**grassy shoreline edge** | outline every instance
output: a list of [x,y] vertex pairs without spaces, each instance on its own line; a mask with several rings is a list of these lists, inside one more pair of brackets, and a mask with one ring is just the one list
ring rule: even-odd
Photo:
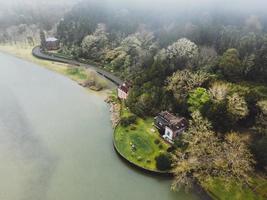
[[158,175],[162,175],[166,176],[171,177],[173,176],[171,172],[167,172],[156,170],[154,170],[143,167],[142,166],[137,164],[138,163],[133,162],[124,156],[119,150],[116,144],[115,136],[116,134],[116,129],[118,125],[119,127],[119,123],[114,129],[113,134],[113,145],[116,152],[122,159],[128,162],[131,166],[136,167],[136,168],[148,173]]
[[[15,57],[38,65],[46,69],[54,72],[64,76],[75,82],[79,85],[85,80],[78,76],[80,75],[73,75],[68,73],[67,71],[70,66],[69,64],[62,63],[58,62],[45,60],[36,58],[32,54],[32,50],[35,46],[24,45],[20,44],[15,45],[9,44],[1,44],[0,47],[0,52],[10,55]],[[105,99],[109,96],[112,90],[111,88],[104,89],[100,91],[95,91],[91,89],[84,87],[83,88],[88,92],[92,93]],[[105,79],[99,76],[100,78],[104,80]],[[80,67],[78,67],[82,69],[84,68]]]

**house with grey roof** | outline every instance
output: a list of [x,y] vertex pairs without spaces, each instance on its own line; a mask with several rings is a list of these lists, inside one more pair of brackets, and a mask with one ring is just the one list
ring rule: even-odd
[[173,143],[175,138],[176,138],[186,129],[188,125],[187,120],[183,117],[179,117],[167,111],[161,111],[154,119],[154,125],[158,130],[162,137],[167,141],[171,143]]
[[45,43],[47,51],[48,50],[58,50],[60,48],[60,44],[58,39],[54,37],[51,37],[47,38]]

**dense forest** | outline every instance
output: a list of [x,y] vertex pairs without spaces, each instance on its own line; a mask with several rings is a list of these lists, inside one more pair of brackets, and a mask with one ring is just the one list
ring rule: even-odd
[[[175,159],[179,163],[183,162],[186,167],[182,168],[176,167],[176,180],[174,185],[184,184],[189,185],[195,180],[200,181],[206,176],[215,176],[234,177],[244,183],[248,182],[247,174],[251,174],[254,165],[259,170],[266,170],[267,164],[267,23],[266,15],[259,13],[231,10],[210,9],[206,10],[193,8],[183,9],[179,7],[169,8],[168,13],[157,7],[149,7],[143,8],[121,4],[114,4],[110,5],[92,1],[78,3],[71,11],[67,13],[57,26],[57,35],[63,44],[62,52],[75,57],[100,63],[104,68],[122,77],[133,85],[126,103],[132,112],[141,117],[153,116],[162,110],[168,110],[191,119],[191,125],[185,138],[181,138],[176,142],[177,147],[188,149],[176,154]],[[218,162],[224,163],[224,159],[228,159],[224,166],[218,166]],[[207,152],[207,148],[211,148],[211,152]],[[199,160],[192,161],[196,156]],[[195,139],[198,143],[192,144]]]
[[62,0],[54,1],[48,0],[45,2],[40,2],[37,0],[18,0],[14,1],[10,1],[0,2],[0,43],[10,43],[14,44],[19,43],[26,43],[30,45],[35,45],[39,43],[39,31],[43,30],[47,31],[48,35],[53,35],[56,31],[56,25],[67,11],[69,11],[73,4],[74,0]]

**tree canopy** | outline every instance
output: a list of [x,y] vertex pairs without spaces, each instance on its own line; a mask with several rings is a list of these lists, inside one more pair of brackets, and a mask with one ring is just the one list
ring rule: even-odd
[[206,180],[212,177],[219,177],[224,180],[224,184],[229,184],[232,180],[236,180],[240,184],[249,184],[250,178],[250,173],[252,173],[254,161],[248,147],[236,133],[228,133],[223,140],[217,137],[215,132],[212,131],[210,123],[200,115],[198,111],[193,113],[189,128],[184,135],[182,139],[186,146],[186,148],[176,150],[173,159],[174,172],[175,176],[173,184],[173,190],[177,187],[191,187],[195,183],[202,183]]

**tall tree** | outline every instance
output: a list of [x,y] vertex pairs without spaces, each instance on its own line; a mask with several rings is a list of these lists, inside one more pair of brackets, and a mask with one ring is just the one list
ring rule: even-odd
[[256,121],[254,129],[261,135],[267,135],[267,100],[262,100],[257,103],[257,107],[259,108],[259,112],[256,118]]
[[209,90],[210,93],[213,101],[216,102],[221,102],[226,99],[227,95],[228,95],[229,91],[230,88],[228,83],[226,83],[217,81],[213,83]]
[[243,70],[239,56],[238,51],[235,49],[228,49],[223,55],[219,63],[219,66],[222,71],[223,74],[227,79],[232,81],[236,81],[241,79],[243,74]]
[[250,178],[250,174],[253,170],[253,165],[254,161],[250,152],[249,151],[247,146],[236,133],[231,133],[226,136],[225,140],[221,141],[212,130],[209,122],[201,116],[200,112],[193,112],[189,128],[184,134],[182,139],[187,148],[179,149],[174,153],[173,162],[174,169],[173,170],[175,177],[172,186],[173,189],[183,187],[190,188],[195,183],[202,184],[209,179],[217,177],[224,180],[225,186],[235,180],[239,184],[249,184]]
[[267,78],[266,80],[267,74],[267,36],[265,36],[264,41],[261,47],[256,53],[256,61],[255,59],[256,67],[254,69],[254,75],[253,80],[259,80],[259,79],[264,82],[267,83]]
[[205,88],[198,87],[189,93],[189,97],[187,102],[189,106],[189,110],[190,112],[201,111],[203,107],[209,103],[211,99],[209,94]]
[[189,71],[191,70],[181,70],[183,71],[178,70],[178,71],[174,73],[171,77],[168,78],[167,87],[168,90],[173,92],[174,95],[178,102],[185,101],[190,91],[194,89],[195,88],[200,87],[206,82],[209,80],[210,76],[208,73],[200,71],[194,72]]
[[146,30],[142,30],[134,34],[130,35],[125,38],[120,42],[119,46],[112,50],[108,51],[106,56],[106,60],[110,62],[114,69],[119,69],[124,70],[128,74],[132,74],[136,73],[142,69],[150,67],[153,63],[154,59],[154,56],[158,49],[158,45],[152,32]]
[[230,116],[234,122],[244,118],[249,114],[249,112],[247,104],[244,98],[245,97],[243,97],[236,93],[233,93],[233,94],[227,97],[227,110]]
[[106,31],[106,28],[104,24],[98,24],[98,25],[94,33],[91,35],[86,36],[83,40],[81,45],[82,49],[83,56],[86,58],[93,59],[91,60],[99,61],[103,59],[105,49],[107,49],[109,44],[108,35]]
[[181,38],[171,45],[166,48],[161,50],[158,55],[159,59],[162,60],[166,61],[169,66],[174,69],[182,69],[186,67],[188,67],[192,68],[199,54],[199,50],[197,45],[186,38]]
[[218,53],[222,54],[223,53],[228,49],[235,48],[237,48],[239,44],[239,41],[241,34],[242,36],[240,28],[239,30],[236,26],[232,26],[228,25],[230,26],[222,26],[222,27],[218,34],[217,39],[215,42],[215,46]]
[[266,174],[267,170],[267,135],[265,135],[261,137],[254,140],[251,145],[252,151],[255,156],[256,162],[257,160],[257,165],[260,169],[264,169]]
[[40,30],[40,35],[41,47],[44,51],[46,48],[46,41],[45,32],[42,30]]

